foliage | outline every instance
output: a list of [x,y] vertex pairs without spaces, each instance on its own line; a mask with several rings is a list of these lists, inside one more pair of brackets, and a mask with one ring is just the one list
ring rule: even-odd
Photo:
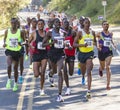
[[6,26],[7,25],[9,25],[9,22],[12,17],[16,17],[16,13],[19,12],[17,11],[23,8],[25,6],[31,1],[29,0],[0,0],[0,8],[1,6],[0,11],[1,14],[0,19],[0,26],[1,24],[0,28],[2,28]]
[[[49,2],[50,3],[46,2],[45,6],[46,4],[47,6],[50,11],[55,10],[59,12],[65,11],[64,12],[70,15],[77,15],[78,17],[82,15],[91,17],[92,21],[96,23],[100,23],[102,22],[98,20],[98,16],[104,16],[104,7],[102,5],[102,1],[104,0],[50,0],[52,1],[48,0],[42,0],[44,1],[51,1]],[[120,8],[120,0],[106,0],[107,2],[107,6],[105,7],[106,9],[106,14],[107,20],[111,22],[112,23],[120,23],[120,10],[119,12]]]
[[44,6],[50,2],[52,0],[43,0],[42,5],[43,3],[43,7]]

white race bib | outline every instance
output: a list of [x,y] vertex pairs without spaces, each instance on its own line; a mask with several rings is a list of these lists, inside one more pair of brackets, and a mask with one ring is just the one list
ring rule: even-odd
[[104,46],[109,47],[111,47],[111,38],[104,38]]
[[17,47],[18,45],[18,38],[11,38],[9,39],[10,43],[10,47]]
[[71,47],[70,40],[66,40],[64,41],[65,45],[65,49],[68,49],[68,47]]
[[37,49],[44,50],[47,48],[43,47],[42,46],[42,42],[38,42],[37,47]]
[[85,44],[86,42],[88,46],[86,47],[93,47],[93,40],[90,38],[85,38],[84,41]]
[[55,40],[57,40],[57,43],[54,44],[54,47],[57,48],[64,48],[64,38],[62,37],[54,37]]

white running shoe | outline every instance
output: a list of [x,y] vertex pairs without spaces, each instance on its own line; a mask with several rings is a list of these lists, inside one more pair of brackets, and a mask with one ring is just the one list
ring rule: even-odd
[[69,89],[68,87],[65,93],[65,95],[70,95],[71,93],[70,87]]
[[86,98],[90,99],[91,97],[91,92],[87,92],[86,94]]
[[50,75],[50,71],[48,71],[47,75],[48,73],[48,80],[50,84],[50,87],[54,87],[55,86],[54,81],[54,80],[53,76]]
[[58,95],[57,98],[57,100],[55,101],[59,102],[63,102],[64,100],[62,96],[60,95]]
[[40,90],[40,96],[44,96],[45,94],[44,90]]
[[51,76],[49,80],[50,84],[50,87],[54,87],[55,86],[54,82],[54,78],[52,77]]

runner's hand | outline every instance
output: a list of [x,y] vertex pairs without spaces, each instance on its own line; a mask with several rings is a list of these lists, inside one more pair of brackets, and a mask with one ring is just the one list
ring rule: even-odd
[[25,60],[28,60],[28,55],[25,55]]
[[5,44],[3,44],[4,49],[7,45]]

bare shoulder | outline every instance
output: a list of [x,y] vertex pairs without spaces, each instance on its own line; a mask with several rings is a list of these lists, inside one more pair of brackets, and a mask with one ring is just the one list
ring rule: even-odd
[[101,32],[97,32],[99,33],[96,33],[96,37],[100,37],[101,36]]
[[32,32],[29,39],[31,40],[35,40],[36,38],[36,31],[34,32]]
[[111,36],[113,36],[113,32],[109,32]]
[[81,30],[77,32],[77,35],[82,35],[82,31]]
[[50,38],[52,35],[52,31],[48,31],[46,34],[46,37]]
[[82,31],[78,31],[76,34],[75,40],[78,41],[76,40],[81,39],[82,35]]

